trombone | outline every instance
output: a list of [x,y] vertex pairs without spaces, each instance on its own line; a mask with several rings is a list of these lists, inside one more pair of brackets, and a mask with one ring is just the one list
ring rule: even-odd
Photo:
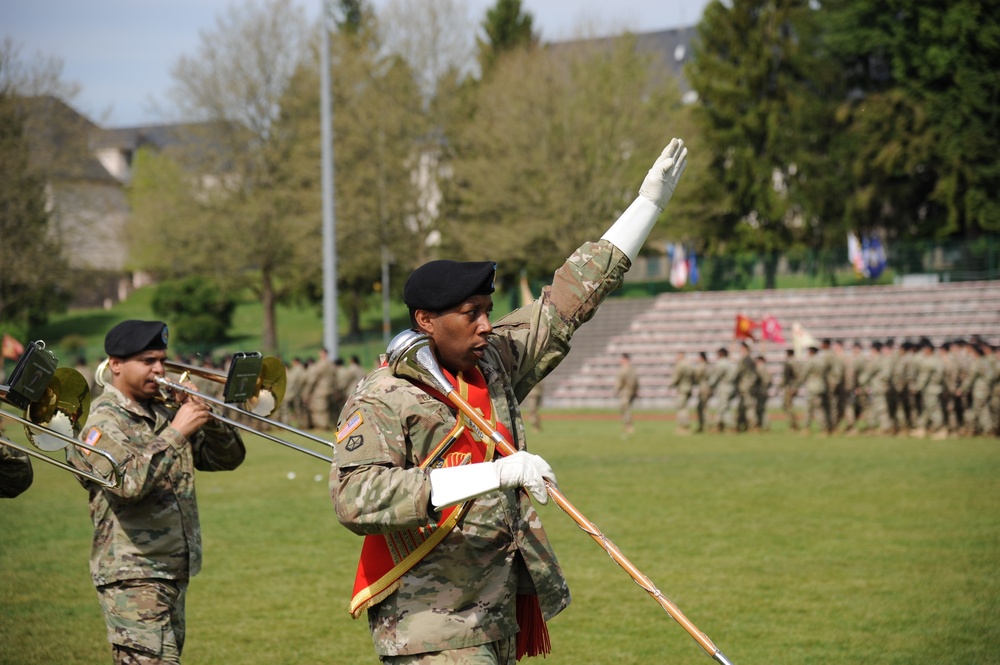
[[[154,378],[162,390],[191,395],[208,403],[295,434],[314,442],[333,448],[333,443],[287,424],[268,418],[282,403],[287,381],[284,364],[277,357],[263,357],[258,353],[236,353],[233,357],[228,373],[221,371],[170,360],[163,361],[166,371],[182,374],[179,383],[163,377]],[[332,458],[267,433],[215,412],[210,412],[213,418],[228,425],[251,432],[263,438],[332,464]],[[188,375],[193,375],[224,385],[224,398],[220,399],[180,384],[187,379]],[[95,372],[95,381],[102,386],[106,383],[104,376],[108,361],[104,359]]]
[[28,346],[11,375],[11,384],[0,386],[0,401],[25,409],[22,417],[0,409],[0,417],[21,424],[24,428],[28,439],[39,451],[52,452],[64,449],[72,445],[103,458],[110,464],[109,476],[104,476],[87,472],[4,438],[0,436],[0,444],[73,473],[107,488],[119,487],[122,482],[122,471],[118,462],[107,452],[77,439],[88,418],[91,398],[88,382],[77,370],[70,368],[55,368],[55,357],[44,349],[44,343],[38,340]]

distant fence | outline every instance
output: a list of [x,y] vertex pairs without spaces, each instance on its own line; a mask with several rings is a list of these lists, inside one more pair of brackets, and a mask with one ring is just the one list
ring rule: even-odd
[[[841,248],[817,251],[811,250],[794,251],[773,258],[776,266],[775,288],[796,288],[906,283],[956,282],[1000,279],[1000,237],[985,237],[972,241],[908,241],[892,243],[885,247],[887,265],[879,277],[872,279],[856,274],[848,260],[847,243]],[[721,256],[697,257],[698,282],[676,289],[669,281],[672,262],[666,255],[640,256],[627,275],[625,287],[617,294],[631,296],[683,290],[704,290],[709,291],[765,288],[765,258],[755,253],[740,253]]]

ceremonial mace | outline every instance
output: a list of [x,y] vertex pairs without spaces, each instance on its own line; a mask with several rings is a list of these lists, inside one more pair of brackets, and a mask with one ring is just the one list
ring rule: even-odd
[[[493,440],[501,453],[506,456],[518,451],[494,428],[460,395],[442,371],[430,346],[430,339],[427,335],[408,330],[397,335],[390,343],[387,349],[389,367],[396,376],[412,379],[430,385],[447,396],[449,400],[487,436]],[[659,603],[666,613],[684,628],[709,656],[722,665],[733,665],[705,634],[700,631],[650,580],[623,555],[616,545],[603,534],[598,527],[577,510],[555,486],[546,480],[545,484],[548,494],[561,509],[565,512],[631,576],[634,581]]]

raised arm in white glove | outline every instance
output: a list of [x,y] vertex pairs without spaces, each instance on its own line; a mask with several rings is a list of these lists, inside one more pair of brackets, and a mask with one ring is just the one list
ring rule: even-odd
[[523,451],[495,460],[497,461],[434,469],[430,472],[431,490],[431,504],[438,509],[459,503],[499,489],[512,489],[523,487],[543,506],[548,500],[545,479],[555,484],[556,480],[553,470],[540,456]]
[[601,238],[609,241],[625,253],[633,261],[657,219],[668,203],[687,165],[687,150],[682,140],[674,138],[664,149],[647,174],[639,190],[639,196]]

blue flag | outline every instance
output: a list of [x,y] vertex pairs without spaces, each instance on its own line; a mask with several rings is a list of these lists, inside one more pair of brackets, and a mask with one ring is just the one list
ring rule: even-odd
[[697,261],[695,251],[690,247],[687,254],[688,272],[688,279],[690,284],[694,285],[698,283],[699,275]]

